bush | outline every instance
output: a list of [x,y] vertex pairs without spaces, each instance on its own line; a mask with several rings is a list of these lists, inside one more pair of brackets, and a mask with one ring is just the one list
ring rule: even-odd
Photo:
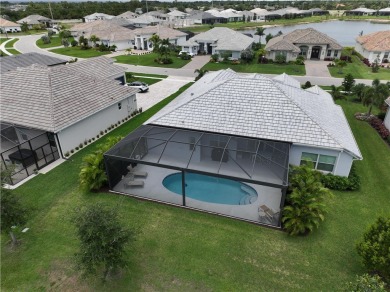
[[390,136],[390,132],[389,131],[384,125],[381,119],[377,118],[378,117],[374,117],[369,120],[369,121],[372,127],[377,130],[377,131],[382,138],[385,139]]
[[240,61],[238,60],[235,60],[231,61],[231,64],[234,65],[239,65],[240,63]]
[[211,60],[215,61],[213,62],[218,62],[219,60],[219,54],[212,54],[211,56]]
[[282,54],[280,54],[280,53],[276,55],[275,60],[276,63],[281,64],[286,63],[286,56]]
[[80,149],[79,148],[77,145],[75,148],[76,151]]
[[381,112],[377,114],[377,116],[380,120],[384,121],[386,114],[386,112]]
[[366,267],[370,272],[374,272],[382,276],[385,281],[390,280],[390,217],[379,217],[374,224],[369,227],[368,231],[365,232],[363,236],[363,240],[359,242],[356,246],[357,251],[359,255],[363,258],[363,262]]
[[74,151],[73,148],[72,150],[71,148],[70,153],[72,153],[73,155]]
[[43,35],[42,37],[41,35],[41,40],[42,40],[44,44],[48,44],[51,43],[51,40],[49,36],[47,35]]
[[187,52],[183,52],[178,56],[183,60],[190,60],[191,58],[191,57]]
[[360,276],[356,276],[356,280],[353,282],[349,282],[344,290],[346,292],[386,292],[385,285],[385,283],[381,280],[379,276],[375,275],[374,275],[365,274]]
[[334,190],[343,191],[352,191],[359,190],[361,184],[360,177],[357,173],[355,165],[353,163],[350,173],[348,177],[344,177],[331,174],[322,175],[321,180],[322,184],[327,188]]
[[255,56],[255,54],[251,49],[247,49],[241,52],[241,60],[246,63],[251,63],[253,60]]
[[83,143],[80,143],[79,146],[79,148],[82,148],[83,147]]
[[305,60],[303,56],[298,56],[296,59],[295,64],[300,65],[304,65],[304,60]]
[[88,144],[87,140],[84,140],[84,145],[87,145]]
[[303,89],[306,89],[312,87],[312,85],[310,81],[305,81],[307,82],[303,85],[302,86]]
[[64,157],[69,157],[70,153],[68,151],[64,154],[66,156]]
[[100,135],[103,135],[105,133],[102,131],[100,131]]

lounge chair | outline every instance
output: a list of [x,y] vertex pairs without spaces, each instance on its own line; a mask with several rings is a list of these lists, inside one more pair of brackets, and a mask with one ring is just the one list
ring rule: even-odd
[[137,171],[133,169],[131,165],[130,165],[126,168],[128,169],[130,174],[134,175],[136,177],[141,177],[146,178],[148,175],[148,173],[143,171]]
[[261,217],[265,217],[267,219],[272,223],[276,215],[278,215],[279,212],[276,212],[272,210],[272,209],[265,205],[260,205],[258,209],[260,218]]
[[124,182],[124,186],[125,188],[130,187],[143,187],[144,185],[144,181],[138,180],[134,180],[134,176],[132,175],[130,175],[128,179]]

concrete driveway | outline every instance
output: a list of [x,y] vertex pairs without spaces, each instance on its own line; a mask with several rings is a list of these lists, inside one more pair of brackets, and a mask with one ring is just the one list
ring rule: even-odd
[[195,80],[191,77],[175,76],[169,76],[169,77],[161,81],[154,84],[149,87],[149,91],[145,93],[137,93],[137,104],[138,108],[142,106],[143,112],[177,91],[183,86],[188,83]]
[[182,69],[189,69],[194,71],[194,70],[202,68],[204,65],[208,63],[210,59],[210,55],[197,55],[192,58],[191,62],[190,62],[181,68]]
[[331,77],[331,76],[327,67],[327,66],[329,63],[330,62],[322,61],[305,60],[305,62],[306,76],[319,77]]

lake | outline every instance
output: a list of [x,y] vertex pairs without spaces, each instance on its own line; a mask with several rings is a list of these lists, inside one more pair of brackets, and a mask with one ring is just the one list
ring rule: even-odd
[[[319,23],[301,24],[297,25],[285,26],[281,26],[266,28],[265,33],[266,35],[270,33],[274,35],[281,31],[285,34],[294,30],[299,29],[312,28],[326,34],[331,37],[337,41],[343,46],[355,46],[355,38],[359,36],[360,32],[363,31],[363,34],[386,30],[390,30],[390,24],[374,23],[367,21],[341,21],[337,20],[335,21],[330,21]],[[254,34],[255,29],[249,29],[245,30],[240,31],[246,33]],[[272,22],[262,23],[266,25],[272,24]],[[265,36],[263,36],[262,41],[264,44]],[[256,41],[259,39],[255,36]],[[259,22],[259,27],[261,24]]]

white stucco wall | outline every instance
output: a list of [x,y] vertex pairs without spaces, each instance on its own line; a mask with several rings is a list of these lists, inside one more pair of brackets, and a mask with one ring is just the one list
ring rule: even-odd
[[114,124],[128,116],[132,112],[137,109],[136,96],[133,95],[121,101],[121,109],[118,108],[118,102],[103,110],[64,129],[58,133],[57,132],[63,154],[64,154],[90,138],[95,137],[103,130],[107,129],[111,124]]
[[[355,47],[355,51],[362,55],[363,57],[368,59],[370,63],[374,63],[377,58],[379,59],[379,63],[381,63],[383,60],[385,56],[386,52],[390,53],[390,49],[387,51],[375,51],[377,52],[369,51],[365,50],[359,43],[356,43]],[[389,55],[387,58],[390,62],[390,55],[388,54]]]
[[348,176],[353,162],[353,157],[347,153],[335,150],[314,147],[295,145],[291,146],[289,162],[290,164],[299,166],[301,161],[302,153],[303,152],[318,154],[327,155],[336,157],[336,162],[332,173],[335,175],[344,176]]
[[383,124],[384,122],[385,127],[390,130],[390,107],[388,107],[386,115]]
[[7,27],[0,27],[0,31],[11,33],[14,32],[21,32],[21,27],[19,26],[11,26]]

